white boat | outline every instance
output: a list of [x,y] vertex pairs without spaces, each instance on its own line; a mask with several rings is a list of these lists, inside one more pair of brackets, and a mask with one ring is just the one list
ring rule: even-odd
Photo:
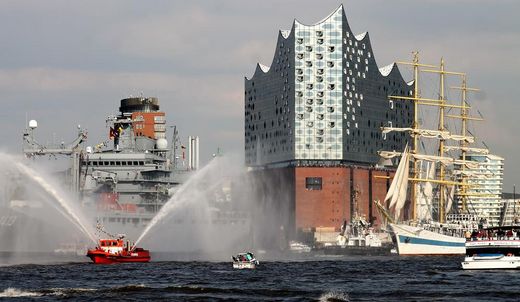
[[478,233],[474,232],[470,239],[466,243],[466,256],[464,260],[461,264],[463,269],[467,270],[478,269],[520,269],[520,226],[504,226],[500,227],[481,229]]
[[311,247],[303,243],[294,241],[290,241],[289,244],[289,249],[291,252],[300,253],[308,253],[311,251]]
[[426,230],[422,227],[417,227],[404,224],[389,224],[395,237],[398,255],[449,255],[464,254],[466,250],[465,245],[466,239],[464,238],[441,234],[440,233]]
[[249,252],[245,253],[241,253],[235,256],[232,256],[233,262],[233,268],[236,269],[254,269],[259,265],[259,261],[254,257],[253,253]]

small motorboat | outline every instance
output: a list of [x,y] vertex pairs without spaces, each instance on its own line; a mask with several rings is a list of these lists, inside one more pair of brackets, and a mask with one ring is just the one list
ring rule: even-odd
[[291,252],[298,253],[307,253],[311,252],[311,247],[303,243],[295,241],[290,241],[289,244],[289,249]]
[[129,241],[124,242],[124,235],[120,235],[115,239],[100,239],[98,245],[93,249],[89,249],[86,256],[90,258],[94,263],[99,264],[124,263],[135,262],[149,262],[151,258],[148,250],[130,245]]
[[241,253],[235,256],[232,256],[233,262],[233,268],[238,269],[254,269],[259,265],[259,261],[255,259],[254,255],[250,252],[245,252],[247,253]]

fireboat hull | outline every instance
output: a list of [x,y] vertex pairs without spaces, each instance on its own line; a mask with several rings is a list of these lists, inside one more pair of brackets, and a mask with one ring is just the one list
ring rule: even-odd
[[110,254],[105,252],[101,250],[89,250],[86,255],[96,264],[102,264],[125,263],[136,263],[150,262],[151,258],[148,251],[143,250],[141,251],[131,252],[126,255],[120,254],[121,255],[115,254]]

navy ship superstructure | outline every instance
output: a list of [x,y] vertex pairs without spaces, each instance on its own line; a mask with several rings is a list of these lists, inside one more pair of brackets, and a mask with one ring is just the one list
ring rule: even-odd
[[159,111],[158,98],[128,98],[121,100],[120,114],[108,118],[109,137],[113,142],[112,148],[106,148],[103,143],[87,149],[81,158],[80,168],[80,188],[84,202],[90,203],[95,206],[98,220],[115,232],[122,231],[128,233],[130,225],[134,225],[140,230],[150,221],[155,214],[170,197],[178,185],[183,182],[193,167],[178,167],[178,141],[176,128],[174,131],[170,148],[166,136],[166,122],[164,112]]
[[78,139],[68,146],[63,145],[49,148],[35,142],[32,131],[36,128],[36,121],[31,121],[29,128],[24,134],[24,153],[29,157],[38,155],[59,154],[70,156],[72,162],[64,177],[71,190],[77,193],[86,210],[113,233],[121,232],[131,236],[136,236],[173,194],[177,186],[185,181],[192,171],[198,168],[195,160],[193,163],[184,161],[186,150],[190,158],[198,158],[198,137],[190,137],[190,141],[196,140],[197,144],[188,144],[188,150],[180,144],[176,127],[172,127],[173,131],[170,145],[166,137],[166,122],[165,113],[160,111],[158,99],[154,97],[133,97],[120,100],[119,114],[107,117],[106,124],[109,131],[107,140],[96,145],[82,148],[81,144],[86,138],[86,131],[80,129]]

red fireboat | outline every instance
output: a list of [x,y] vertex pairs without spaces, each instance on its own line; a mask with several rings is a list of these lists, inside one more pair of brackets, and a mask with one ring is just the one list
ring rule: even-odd
[[124,235],[120,235],[117,239],[100,239],[97,247],[93,249],[89,249],[86,256],[90,258],[95,264],[108,264],[117,263],[140,262],[149,262],[151,258],[149,251],[142,248],[131,247],[129,241],[123,242]]

